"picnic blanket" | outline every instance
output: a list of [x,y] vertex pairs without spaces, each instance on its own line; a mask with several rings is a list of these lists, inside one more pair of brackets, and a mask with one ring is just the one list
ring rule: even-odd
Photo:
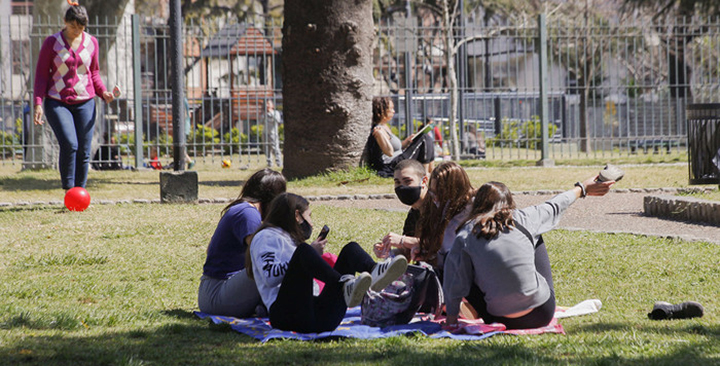
[[252,337],[263,342],[273,339],[280,338],[303,340],[310,340],[335,337],[343,337],[367,339],[383,338],[408,334],[418,334],[434,338],[446,338],[462,340],[481,340],[499,334],[525,335],[550,333],[565,334],[563,327],[557,322],[558,314],[570,312],[571,316],[586,314],[598,311],[601,305],[599,300],[587,300],[570,308],[559,307],[554,318],[548,326],[533,329],[507,330],[504,325],[499,323],[485,324],[480,320],[468,320],[462,319],[459,327],[451,332],[442,328],[440,323],[445,319],[441,318],[431,320],[424,314],[418,314],[409,324],[390,326],[382,328],[366,326],[361,324],[360,307],[349,308],[341,324],[333,331],[318,333],[301,333],[280,330],[272,328],[267,318],[238,318],[214,315],[198,312],[194,313],[202,319],[209,319],[216,324],[228,324],[233,330]]

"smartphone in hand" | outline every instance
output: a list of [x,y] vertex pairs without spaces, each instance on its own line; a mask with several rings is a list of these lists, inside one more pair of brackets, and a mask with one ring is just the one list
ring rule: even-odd
[[322,240],[326,238],[330,230],[330,228],[326,225],[324,225],[320,232],[318,236],[318,240]]

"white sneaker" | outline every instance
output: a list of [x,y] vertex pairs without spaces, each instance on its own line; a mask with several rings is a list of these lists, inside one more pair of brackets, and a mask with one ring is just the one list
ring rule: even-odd
[[376,264],[372,271],[372,284],[370,288],[374,291],[379,292],[401,276],[406,271],[408,264],[407,259],[403,256],[399,255]]
[[370,287],[372,280],[371,274],[363,272],[354,277],[351,275],[343,275],[339,281],[344,282],[343,289],[343,294],[347,307],[354,307],[359,305]]
[[624,176],[624,171],[615,165],[607,164],[604,169],[599,172],[598,181],[602,182],[609,181],[620,181]]

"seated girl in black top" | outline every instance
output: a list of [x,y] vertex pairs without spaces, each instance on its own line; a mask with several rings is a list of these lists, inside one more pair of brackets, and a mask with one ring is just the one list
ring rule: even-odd
[[394,167],[401,161],[408,159],[413,159],[427,165],[434,160],[433,140],[429,134],[424,134],[415,138],[416,134],[412,134],[402,141],[392,133],[388,123],[394,117],[394,104],[389,97],[375,97],[372,102],[373,112],[372,128],[365,147],[367,154],[368,165],[383,177],[389,177],[393,175]]

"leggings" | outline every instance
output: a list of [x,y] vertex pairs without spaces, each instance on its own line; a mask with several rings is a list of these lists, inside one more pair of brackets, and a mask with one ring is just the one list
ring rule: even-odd
[[555,310],[555,296],[550,264],[546,246],[541,236],[537,244],[535,251],[535,264],[537,272],[545,278],[548,284],[550,291],[550,298],[543,304],[535,308],[529,313],[517,318],[510,318],[492,315],[487,311],[487,307],[482,290],[475,284],[472,285],[469,293],[466,299],[473,307],[487,324],[496,322],[504,324],[507,329],[525,329],[536,328],[548,325],[554,316]]
[[67,104],[47,97],[44,102],[44,110],[48,121],[58,141],[60,149],[59,154],[59,167],[63,189],[69,189],[75,187],[85,187],[89,166],[96,113],[94,98],[79,104]]
[[[342,275],[365,271],[370,272],[376,263],[355,241],[344,246],[339,255],[334,267],[330,267],[312,247],[304,243],[298,245],[289,263],[288,268],[282,282],[276,299],[269,309],[269,318],[273,328],[304,333],[315,333],[335,330],[345,316],[347,308],[343,293],[343,283],[338,282]],[[325,286],[319,296],[313,296],[313,278],[324,282]]]
[[401,161],[409,159],[413,159],[418,161],[423,164],[428,163],[434,160],[434,153],[433,138],[428,134],[422,134],[424,135],[415,139],[404,149],[402,153],[394,158],[388,163],[393,169]]

